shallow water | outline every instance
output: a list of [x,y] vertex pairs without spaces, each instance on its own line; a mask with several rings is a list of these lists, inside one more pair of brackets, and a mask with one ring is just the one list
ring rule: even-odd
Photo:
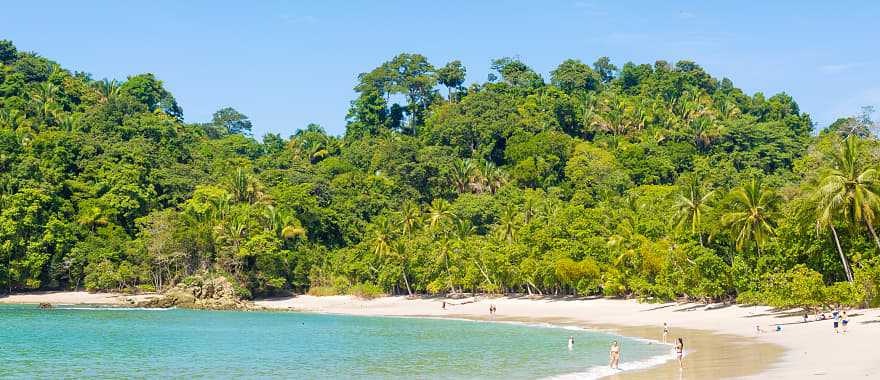
[[[298,379],[337,378],[377,379],[398,378],[444,379],[450,378],[523,379],[554,377],[595,377],[606,372],[608,346],[612,339],[622,341],[622,368],[649,366],[669,353],[669,347],[605,333],[572,328],[531,326],[519,324],[412,318],[363,317],[282,312],[233,312],[62,307],[42,311],[34,305],[0,305],[0,378],[294,378]],[[574,350],[568,351],[567,340],[572,334],[575,339]]]

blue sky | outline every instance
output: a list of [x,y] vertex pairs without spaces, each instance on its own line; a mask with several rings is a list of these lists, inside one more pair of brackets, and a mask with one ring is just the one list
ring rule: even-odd
[[468,67],[468,81],[485,81],[490,59],[516,55],[545,76],[566,58],[577,58],[589,63],[606,54],[620,67],[624,62],[651,63],[660,58],[672,62],[682,59],[693,59],[716,77],[729,77],[749,94],[759,91],[769,95],[782,91],[789,92],[821,128],[839,117],[855,114],[862,105],[880,106],[880,52],[877,48],[880,2],[816,1],[762,1],[740,6],[733,2],[619,1],[383,1],[326,1],[304,2],[275,0],[262,2],[182,1],[123,2],[119,1],[5,2],[0,13],[0,39],[11,39],[21,50],[36,51],[70,69],[91,72],[94,77],[123,79],[128,75],[153,71],[177,97],[189,122],[204,121],[219,107],[232,106],[253,119],[256,137],[272,131],[286,136],[312,122],[323,125],[330,133],[343,134],[346,113],[357,74],[369,70],[403,51],[425,54],[436,67],[458,58]]

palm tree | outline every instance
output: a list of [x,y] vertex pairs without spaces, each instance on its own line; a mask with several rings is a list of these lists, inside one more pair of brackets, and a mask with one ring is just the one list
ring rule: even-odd
[[257,203],[265,200],[266,198],[262,185],[256,177],[250,175],[241,168],[238,168],[234,174],[228,177],[225,183],[227,189],[232,193],[233,201],[238,202]]
[[759,254],[764,243],[775,234],[773,216],[779,201],[778,195],[771,189],[764,187],[760,180],[754,179],[748,183],[733,190],[730,194],[732,202],[730,206],[731,210],[722,216],[721,223],[735,235],[735,248],[741,251],[744,246],[749,243],[755,243]]
[[378,218],[375,222],[373,228],[373,240],[374,252],[376,256],[383,257],[389,253],[391,248],[392,234],[392,226],[386,218]]
[[57,86],[50,82],[45,82],[37,85],[37,87],[29,94],[34,105],[37,117],[44,123],[51,123],[57,115],[62,111],[62,107],[57,103],[57,97],[60,90]]
[[453,163],[452,170],[450,174],[451,180],[457,191],[460,194],[464,193],[470,190],[475,173],[477,169],[472,160],[468,159],[464,159],[460,160],[457,160]]
[[305,239],[306,235],[306,231],[302,226],[300,221],[291,214],[286,212],[277,210],[273,205],[267,205],[263,211],[263,215],[266,222],[267,229],[273,231],[280,239],[287,240],[297,237]]
[[538,218],[543,221],[545,225],[549,225],[555,222],[560,209],[558,203],[550,199],[545,199],[538,210]]
[[477,170],[478,177],[476,182],[479,184],[480,193],[487,190],[493,194],[502,186],[507,183],[507,178],[503,170],[497,167],[493,162],[486,160],[485,159]]
[[14,131],[20,126],[24,124],[25,120],[25,114],[16,109],[0,109],[0,127],[4,127]]
[[98,94],[100,103],[105,103],[119,94],[120,83],[116,80],[110,80],[105,78],[105,79],[98,81],[93,81],[90,85],[95,91]]
[[834,206],[841,212],[843,217],[849,219],[855,225],[864,223],[874,239],[876,245],[880,250],[880,241],[872,223],[876,220],[875,208],[880,206],[880,197],[875,190],[880,183],[877,169],[870,167],[864,162],[859,160],[859,143],[857,137],[850,136],[833,156],[833,168],[825,172],[816,191],[822,207]]
[[429,207],[429,215],[428,220],[430,228],[435,229],[447,222],[452,220],[455,216],[451,210],[451,206],[448,201],[439,198],[432,201]]
[[591,113],[591,117],[590,124],[594,127],[601,131],[609,133],[616,136],[628,133],[633,124],[629,114],[632,113],[631,108],[626,100],[622,98],[612,98],[599,102],[600,112],[595,112]]
[[633,220],[629,217],[625,217],[617,226],[615,231],[608,239],[605,246],[617,254],[614,263],[615,266],[622,269],[625,265],[633,262],[638,258],[637,249],[643,241],[644,237],[636,232],[633,224]]
[[476,228],[469,220],[461,218],[455,218],[454,223],[454,229],[453,229],[455,236],[458,240],[465,240],[476,233]]
[[699,237],[700,246],[704,245],[702,233],[702,218],[710,209],[708,203],[714,195],[714,191],[704,192],[702,188],[695,183],[689,183],[681,192],[677,194],[674,206],[675,211],[674,220],[674,225],[677,230],[683,230],[688,227],[692,235],[696,233]]
[[513,242],[518,225],[517,217],[518,212],[514,205],[509,205],[503,209],[499,219],[498,230],[499,236],[505,239],[509,243]]
[[694,145],[701,151],[705,152],[711,145],[722,133],[720,125],[712,118],[707,116],[703,116],[693,120],[688,123],[689,131],[692,137]]
[[88,227],[89,231],[94,232],[98,226],[105,226],[110,222],[103,211],[100,207],[95,206],[81,210],[77,222],[81,225]]
[[842,209],[840,203],[841,199],[832,197],[821,197],[817,199],[816,220],[816,225],[817,233],[826,228],[830,229],[848,281],[853,283],[853,277],[847,260],[842,250],[836,228],[834,226],[834,221],[840,213]]
[[404,235],[409,237],[421,222],[421,211],[416,203],[411,201],[408,201],[403,204],[400,212],[399,213],[399,220],[402,227],[403,236]]
[[405,243],[401,241],[392,243],[390,253],[397,258],[401,262],[402,268],[402,276],[409,296],[412,297],[413,295],[408,279],[407,274],[407,248]]

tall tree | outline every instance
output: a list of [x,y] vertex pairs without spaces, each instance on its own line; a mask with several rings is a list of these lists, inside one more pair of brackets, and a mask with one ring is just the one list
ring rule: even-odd
[[761,180],[753,179],[746,184],[731,191],[730,196],[731,200],[729,211],[722,216],[721,223],[728,228],[734,239],[736,249],[741,251],[743,247],[751,243],[755,244],[759,254],[765,242],[775,234],[775,226],[774,215],[781,200],[775,191],[765,186]]
[[684,186],[676,196],[674,207],[675,211],[674,218],[674,224],[677,230],[689,229],[691,235],[698,234],[700,245],[704,246],[703,235],[703,229],[702,222],[703,218],[710,210],[709,202],[714,195],[714,191],[706,191],[694,181]]
[[451,102],[453,99],[452,89],[460,90],[463,83],[464,83],[466,76],[466,69],[459,60],[455,60],[448,63],[443,67],[437,70],[437,78],[439,83],[447,87],[448,93],[448,98]]

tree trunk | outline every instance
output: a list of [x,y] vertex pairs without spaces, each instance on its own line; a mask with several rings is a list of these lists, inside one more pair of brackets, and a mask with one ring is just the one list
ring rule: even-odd
[[402,270],[403,277],[408,294],[411,298],[413,296],[408,279],[406,275],[405,268],[404,268],[403,272]]
[[449,286],[452,293],[455,293],[455,290],[451,280],[451,274],[449,270],[448,257],[448,253],[444,253],[444,260],[446,269],[448,286]]
[[701,231],[699,234],[698,232],[700,246],[703,247],[704,247],[704,242],[703,237]]
[[527,283],[534,287],[536,291],[537,291],[539,295],[543,295],[543,294],[539,287],[535,285],[532,281],[527,281]]
[[873,227],[872,223],[866,220],[866,225],[867,223],[868,228],[872,235],[878,248],[879,251],[880,249],[880,239],[876,233]]
[[848,263],[845,257],[841,247],[839,241],[838,235],[833,225],[830,226],[839,255],[845,270],[846,275],[849,282],[852,283],[853,281],[853,277]]

